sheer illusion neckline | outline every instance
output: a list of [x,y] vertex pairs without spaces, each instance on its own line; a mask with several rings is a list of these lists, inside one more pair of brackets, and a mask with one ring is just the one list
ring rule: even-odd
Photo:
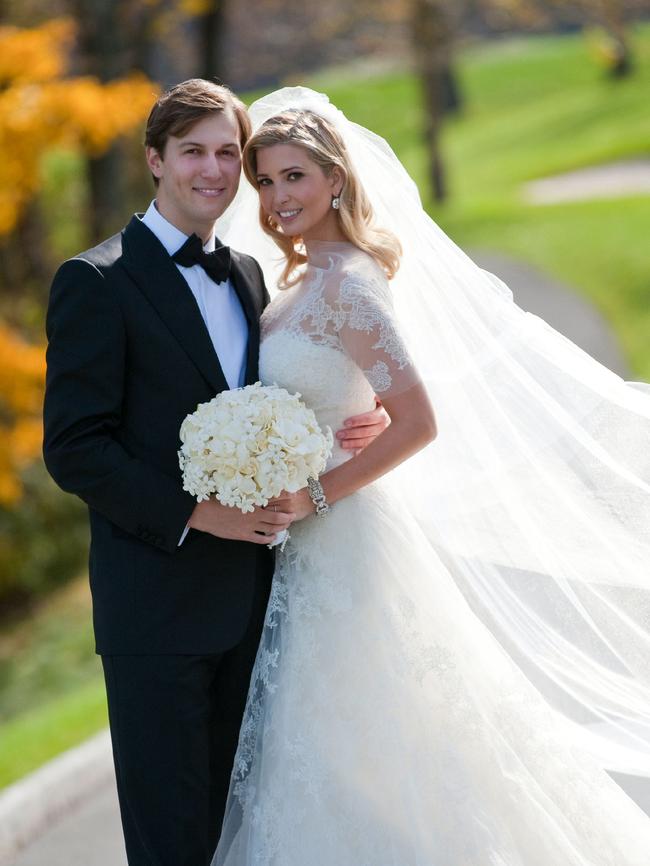
[[353,242],[345,241],[307,240],[304,244],[308,260],[306,265],[320,269],[329,269],[332,263],[330,257],[332,254],[347,255],[357,252],[363,252]]

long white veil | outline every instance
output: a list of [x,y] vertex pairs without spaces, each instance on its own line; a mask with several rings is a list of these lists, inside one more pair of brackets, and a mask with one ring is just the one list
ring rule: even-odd
[[[347,119],[321,94],[298,87],[279,90],[250,107],[254,128],[273,115],[290,108],[315,110],[335,123],[375,209],[376,223],[397,233],[404,250],[401,268],[391,284],[401,328],[437,412],[439,434],[434,444],[396,470],[393,476],[408,500],[414,518],[424,527],[467,601],[552,707],[573,721],[576,739],[605,769],[650,777],[650,391],[622,380],[538,318],[516,307],[507,286],[472,262],[423,211],[415,185],[385,141]],[[223,241],[258,258],[272,292],[279,271],[280,251],[259,228],[257,194],[245,182],[218,228]]]

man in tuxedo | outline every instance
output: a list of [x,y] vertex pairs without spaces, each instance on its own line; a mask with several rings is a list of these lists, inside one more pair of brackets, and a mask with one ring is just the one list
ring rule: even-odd
[[[62,264],[53,281],[47,319],[48,340],[44,454],[49,471],[63,489],[79,496],[88,504],[91,530],[90,573],[96,646],[104,667],[118,791],[129,864],[133,866],[207,866],[216,848],[250,675],[261,631],[274,560],[266,544],[292,522],[293,514],[260,509],[245,515],[214,500],[198,504],[182,487],[177,455],[180,425],[186,415],[220,391],[256,381],[260,315],[269,298],[256,260],[219,245],[213,227],[233,199],[240,179],[241,151],[251,131],[245,107],[227,88],[194,78],[161,95],[151,111],[145,137],[147,161],[156,185],[156,198],[143,216],[135,215],[121,233]],[[379,410],[357,418],[339,434],[345,447],[361,448],[385,427],[385,416]]]

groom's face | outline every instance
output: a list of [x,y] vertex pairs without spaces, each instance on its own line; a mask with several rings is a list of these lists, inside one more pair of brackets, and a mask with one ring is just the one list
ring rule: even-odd
[[152,148],[147,148],[147,162],[158,183],[156,198],[158,209],[165,218],[187,235],[194,233],[205,239],[212,231],[216,220],[222,215],[236,194],[241,172],[241,153],[239,125],[233,111],[225,110],[203,117],[180,137],[170,136],[162,154]]

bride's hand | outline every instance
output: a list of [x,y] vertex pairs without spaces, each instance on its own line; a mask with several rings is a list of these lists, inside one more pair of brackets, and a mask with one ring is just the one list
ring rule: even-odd
[[270,500],[265,509],[280,512],[289,512],[295,515],[293,523],[315,513],[315,507],[309,495],[307,488],[303,488],[295,493],[290,493],[283,491],[277,498]]

